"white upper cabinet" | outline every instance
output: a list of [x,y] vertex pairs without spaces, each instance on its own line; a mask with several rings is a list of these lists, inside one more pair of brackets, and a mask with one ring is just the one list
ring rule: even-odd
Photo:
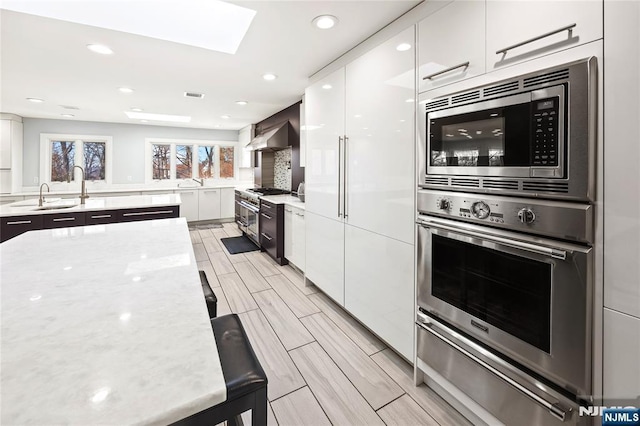
[[343,148],[345,100],[345,77],[344,68],[341,68],[307,88],[305,92],[306,165],[305,170],[305,202],[307,211],[336,220],[342,220],[341,207],[340,203],[343,197],[342,154]]
[[488,71],[513,64],[603,38],[603,1],[499,1],[487,0],[486,5],[486,38],[487,54],[486,65]]
[[419,64],[418,79],[420,92],[485,73],[485,1],[458,0],[448,5],[420,22],[418,26],[419,42]]
[[604,78],[605,95],[604,100],[605,117],[604,128],[606,143],[604,147],[604,169],[606,174],[604,184],[604,252],[605,306],[640,318],[640,244],[640,159],[640,50],[638,42],[640,38],[640,2],[605,1],[605,36],[604,40],[606,67]]
[[414,195],[415,191],[414,174],[415,56],[414,27],[411,27],[348,64],[346,68],[346,164],[346,186],[345,209],[346,223],[409,243],[413,242]]

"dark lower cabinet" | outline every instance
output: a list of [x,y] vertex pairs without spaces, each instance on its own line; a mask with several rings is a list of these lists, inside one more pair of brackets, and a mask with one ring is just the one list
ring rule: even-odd
[[284,204],[274,204],[261,199],[260,215],[259,219],[260,225],[260,243],[263,250],[279,264],[283,265],[288,263],[284,256]]
[[27,231],[43,229],[43,219],[42,215],[25,215],[23,216],[12,216],[0,218],[0,242],[3,242]]
[[0,243],[8,240],[27,231],[45,229],[61,228],[88,225],[92,225],[147,220],[179,217],[179,206],[160,206],[149,208],[140,208],[121,210],[108,210],[102,211],[49,213],[45,214],[2,217],[0,222],[1,226],[0,233]]
[[141,208],[122,210],[118,210],[118,222],[126,222],[146,220],[169,218],[174,218],[179,217],[179,206],[159,206],[161,207]]
[[43,224],[42,229],[64,228],[67,227],[81,226],[85,225],[86,212],[70,212],[68,213],[58,213],[42,215],[42,222]]

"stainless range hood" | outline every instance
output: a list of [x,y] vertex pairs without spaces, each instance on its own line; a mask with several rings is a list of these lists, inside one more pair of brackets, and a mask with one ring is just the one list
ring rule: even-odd
[[254,151],[276,151],[285,149],[289,147],[289,122],[287,121],[255,137],[246,147]]

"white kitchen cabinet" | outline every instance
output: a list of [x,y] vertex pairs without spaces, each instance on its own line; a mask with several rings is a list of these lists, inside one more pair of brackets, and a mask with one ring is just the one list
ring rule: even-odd
[[220,217],[223,219],[234,218],[235,214],[235,192],[234,188],[221,188],[220,197]]
[[305,214],[306,250],[306,262],[305,277],[310,280],[339,304],[344,306],[344,271],[345,267],[344,256],[344,223],[310,212],[306,210]]
[[421,21],[418,26],[418,43],[419,66],[418,71],[419,93],[424,91],[479,75],[485,73],[485,1],[457,0]]
[[603,387],[605,399],[620,399],[633,400],[640,395],[640,348],[640,318],[635,317],[604,308],[604,335],[603,344],[604,350],[603,359],[604,363],[603,370]]
[[0,193],[20,192],[22,185],[23,126],[22,118],[12,114],[1,114],[0,125]]
[[305,105],[305,100],[303,94],[302,101],[300,104],[300,155],[299,159],[300,167],[306,167],[306,140],[307,130],[306,126]]
[[638,42],[640,38],[640,2],[605,1],[605,60],[606,72],[604,76],[605,96],[604,100],[605,122],[604,168],[606,172],[604,206],[604,282],[605,306],[640,318],[640,268],[637,263],[640,258],[640,169],[638,165],[640,157],[640,57]]
[[192,190],[183,190],[175,191],[175,193],[180,195],[181,200],[180,211],[180,216],[186,218],[187,222],[199,221],[199,207],[198,192],[197,188]]
[[284,244],[285,258],[303,272],[305,269],[305,221],[304,219],[305,211],[299,208],[286,205],[284,207],[285,214],[284,221]]
[[[491,0],[486,2],[486,44],[487,54],[486,65],[488,71],[587,43],[603,37],[603,1],[495,1]],[[575,24],[571,31],[563,29]],[[506,48],[510,48],[506,53],[498,52]]]
[[2,119],[0,122],[0,169],[11,169],[11,136],[12,120]]
[[306,211],[342,222],[343,177],[342,173],[343,165],[343,139],[345,132],[345,71],[343,67],[322,79],[316,82],[305,90],[305,108],[307,135],[307,160],[305,170],[305,197]]
[[415,305],[413,279],[414,261],[412,245],[346,224],[345,229],[345,308],[410,361],[413,359],[413,319],[415,315]]
[[221,217],[221,200],[220,193],[221,189],[217,188],[212,188],[210,189],[202,189],[198,190],[198,220],[200,221],[218,219]]
[[[346,223],[409,243],[413,243],[415,207],[414,203],[415,185],[414,164],[415,160],[414,127],[415,103],[406,101],[413,99],[415,92],[415,61],[414,28],[411,27],[350,63],[346,67],[346,153],[347,163],[346,172],[347,184],[345,206]],[[411,45],[411,49],[399,52],[396,47],[403,44]]]

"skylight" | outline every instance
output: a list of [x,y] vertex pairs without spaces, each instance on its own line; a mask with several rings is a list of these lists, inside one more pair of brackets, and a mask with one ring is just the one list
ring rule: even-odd
[[217,0],[180,0],[116,2],[105,0],[97,0],[88,2],[63,0],[35,1],[13,0],[3,0],[0,7],[4,9],[124,32],[198,47],[230,54],[235,54],[247,31],[256,13],[254,10]]

